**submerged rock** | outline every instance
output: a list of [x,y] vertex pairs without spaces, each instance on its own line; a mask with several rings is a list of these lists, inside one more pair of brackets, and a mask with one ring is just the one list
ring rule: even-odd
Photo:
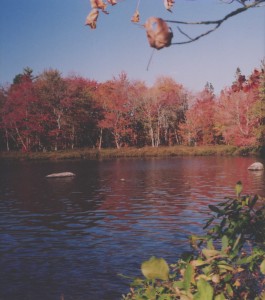
[[248,170],[253,170],[254,171],[259,170],[263,170],[264,168],[263,164],[259,162],[256,162],[252,164],[248,167]]
[[75,176],[75,174],[71,172],[63,172],[59,173],[53,173],[46,176],[46,178],[51,178],[66,177],[71,177]]

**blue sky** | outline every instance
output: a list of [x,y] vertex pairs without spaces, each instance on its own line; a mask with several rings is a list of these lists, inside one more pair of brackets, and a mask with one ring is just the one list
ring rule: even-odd
[[[121,0],[116,6],[108,7],[109,15],[101,14],[98,19],[96,30],[91,30],[88,26],[84,26],[85,20],[90,10],[90,0],[1,0],[0,21],[0,84],[11,83],[16,74],[21,73],[25,67],[30,66],[36,75],[49,68],[57,69],[65,76],[75,74],[102,82],[119,75],[120,71],[126,71],[130,80],[139,79],[150,85],[160,76],[170,76],[191,91],[197,91],[202,90],[207,81],[212,83],[217,92],[232,83],[237,66],[241,69],[243,74],[249,75],[255,67],[260,67],[261,61],[265,56],[265,7],[252,9],[225,22],[217,31],[194,43],[178,46],[172,46],[155,52],[148,72],[146,68],[153,49],[149,47],[146,37],[145,30],[130,21],[139,0]],[[166,19],[192,21],[210,20],[219,19],[238,6],[238,4],[229,5],[217,0],[175,0],[172,14],[165,10],[163,4],[163,0],[141,0],[139,7],[142,25],[150,15]],[[188,28],[183,27],[192,37],[198,31],[193,25]],[[172,41],[178,41],[181,37],[176,33]]]

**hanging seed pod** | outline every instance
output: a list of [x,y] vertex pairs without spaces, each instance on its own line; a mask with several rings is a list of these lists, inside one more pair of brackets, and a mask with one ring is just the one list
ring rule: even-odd
[[163,19],[155,17],[150,17],[146,22],[144,25],[146,32],[148,40],[150,46],[158,50],[171,45],[171,41],[173,37],[173,33],[171,29]]

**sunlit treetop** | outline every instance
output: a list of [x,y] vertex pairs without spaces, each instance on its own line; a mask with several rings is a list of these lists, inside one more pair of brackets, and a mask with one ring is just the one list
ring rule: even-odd
[[[235,2],[239,4],[239,8],[233,10],[222,18],[221,19],[192,22],[188,21],[172,20],[165,20],[159,17],[150,16],[142,26],[145,28],[149,44],[152,48],[159,49],[173,45],[185,44],[194,42],[218,29],[224,22],[231,18],[252,8],[264,7],[265,3],[265,0],[218,0],[229,5]],[[84,23],[92,28],[90,29],[95,29],[99,13],[103,13],[108,14],[107,8],[109,5],[113,6],[118,4],[119,0],[106,0],[107,2],[103,0],[90,0],[91,10],[86,19],[86,23]],[[193,37],[189,36],[180,26],[185,27],[185,25],[208,25],[207,29]],[[135,11],[132,14],[131,21],[134,23],[140,23],[140,14],[139,5],[141,0],[137,0]],[[177,25],[175,29],[183,36],[183,41],[173,41],[173,29],[168,25],[169,23]],[[172,8],[177,5],[174,0],[159,0],[163,1],[165,9],[171,12]]]

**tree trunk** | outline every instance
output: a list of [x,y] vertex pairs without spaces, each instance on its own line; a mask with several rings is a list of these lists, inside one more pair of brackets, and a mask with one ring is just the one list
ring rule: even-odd
[[17,127],[15,127],[16,131],[17,134],[20,141],[22,145],[24,150],[27,151],[28,150],[27,147],[22,138]]
[[119,140],[119,136],[118,138],[117,134],[115,134],[115,140],[116,148],[119,149],[120,149]]
[[6,150],[9,152],[10,151],[9,142],[8,132],[6,128],[5,129],[6,143]]
[[99,141],[98,150],[101,150],[102,144],[103,130],[104,129],[100,128],[100,132]]
[[155,147],[154,138],[154,134],[153,129],[150,125],[150,131],[149,129],[150,134],[151,142],[152,147]]

